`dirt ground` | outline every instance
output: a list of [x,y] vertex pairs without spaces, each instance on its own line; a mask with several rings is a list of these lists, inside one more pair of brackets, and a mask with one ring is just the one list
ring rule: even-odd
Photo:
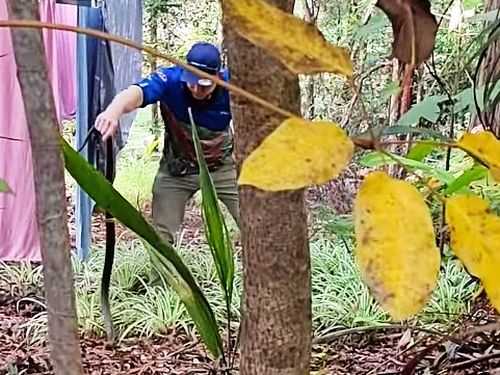
[[[370,331],[343,335],[335,338],[329,344],[314,345],[311,374],[325,375],[381,374],[461,374],[495,374],[500,375],[500,330],[496,322],[496,331],[487,322],[495,318],[491,309],[483,305],[478,305],[472,316],[462,322],[461,329],[452,334],[453,339],[429,332],[417,333],[395,327],[382,331]],[[180,332],[171,331],[166,337],[148,341],[140,339],[127,340],[112,348],[106,347],[104,338],[99,337],[81,336],[81,346],[85,373],[91,375],[139,374],[147,375],[160,374],[185,375],[192,374],[215,374],[214,365],[200,343]],[[21,327],[35,314],[41,311],[41,306],[32,304],[21,304],[19,308],[15,304],[22,296],[14,296],[4,290],[0,294],[0,374],[10,374],[5,367],[7,363],[15,364],[19,374],[52,374],[46,345],[29,345],[21,334]],[[479,324],[484,326],[474,331]]]
[[[347,375],[434,374],[465,375],[500,374],[500,319],[482,297],[478,299],[470,315],[463,317],[458,327],[447,335],[436,332],[418,332],[395,326],[383,330],[351,331],[339,333],[327,343],[313,346],[311,374],[320,375]],[[215,373],[213,363],[200,343],[181,332],[172,331],[167,336],[150,341],[139,339],[125,341],[112,348],[106,347],[103,337],[81,336],[81,346],[85,372],[90,375],[139,374],[146,375],[161,374],[186,375]],[[15,291],[0,290],[0,374],[52,374],[46,345],[29,345],[22,334],[22,326],[43,308],[38,304],[24,303],[17,306],[17,302],[27,294],[21,295]],[[197,214],[190,210],[186,218],[186,235],[194,238],[199,236],[200,223]],[[93,236],[96,242],[104,239],[102,221],[96,220]],[[122,238],[134,235],[118,225],[117,230]],[[44,300],[41,290],[33,290],[31,297]],[[5,367],[10,363],[17,367],[18,372],[11,372]],[[70,213],[70,227],[72,218]]]

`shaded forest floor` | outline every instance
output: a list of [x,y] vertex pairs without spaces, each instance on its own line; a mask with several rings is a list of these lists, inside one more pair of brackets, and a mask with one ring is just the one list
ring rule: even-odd
[[[457,339],[449,339],[440,334],[425,333],[419,334],[395,328],[383,331],[362,332],[338,337],[327,345],[315,345],[313,353],[312,374],[322,375],[331,374],[345,375],[360,374],[500,374],[500,330],[494,331],[489,324],[479,329],[473,328],[495,317],[492,310],[478,303],[472,319],[463,321],[460,329],[454,335]],[[106,347],[103,337],[81,336],[81,344],[85,373],[90,375],[141,374],[145,375],[162,374],[182,375],[195,374],[215,374],[213,363],[200,343],[188,337],[182,332],[171,332],[164,337],[151,340],[140,339],[126,340],[112,348]],[[9,374],[6,364],[14,364],[18,372],[9,372],[13,374],[51,374],[48,353],[45,344],[36,345],[27,343],[21,332],[21,328],[35,314],[41,311],[40,305],[26,303],[16,306],[21,296],[13,296],[3,290],[0,295],[0,361],[2,374]],[[466,332],[471,334],[465,338],[458,338]]]
[[[452,333],[411,331],[405,328],[393,326],[385,330],[348,331],[332,339],[326,344],[314,345],[312,360],[311,374],[318,375],[334,374],[343,375],[364,374],[368,375],[413,374],[438,374],[463,375],[500,374],[500,321],[492,309],[481,296],[468,315],[461,318]],[[149,340],[143,339],[128,339],[111,348],[105,346],[105,338],[86,335],[81,336],[81,346],[85,373],[91,375],[138,374],[168,374],[177,375],[200,374],[216,374],[213,363],[201,344],[181,331],[171,331],[163,337]],[[29,302],[31,297],[43,301],[43,292],[39,289],[21,292],[14,290],[0,290],[0,374],[51,374],[47,347],[45,343],[31,344],[25,339],[29,333],[26,328],[31,318],[44,310],[42,304]],[[187,212],[185,223],[185,235],[192,241],[201,240],[200,230],[202,222],[192,207]],[[104,241],[102,220],[99,215],[93,230],[94,242]],[[117,225],[117,235],[123,240],[135,237],[132,233]],[[70,213],[70,229],[73,219]],[[6,366],[11,363],[10,371]]]

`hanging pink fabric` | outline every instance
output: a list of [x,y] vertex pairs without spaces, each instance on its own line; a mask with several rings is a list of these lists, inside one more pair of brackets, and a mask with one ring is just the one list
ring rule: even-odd
[[[36,220],[35,199],[31,151],[23,101],[17,77],[10,30],[0,27],[0,177],[8,182],[13,192],[8,194],[0,193],[0,261],[41,261],[41,254]],[[44,39],[48,64],[53,88],[57,114],[59,120],[72,118],[75,114],[76,102],[76,35],[59,31],[44,31]],[[77,21],[76,7],[56,4],[54,0],[41,0],[40,5],[41,20],[76,25]],[[0,19],[4,20],[9,19],[5,0],[0,0]]]
[[[71,32],[67,32],[44,29],[44,40],[49,72],[51,78],[57,114],[59,121],[66,119],[71,119],[75,117],[76,109],[76,34]],[[55,4],[55,0],[46,0],[40,2],[40,17],[42,21],[77,26],[77,7],[72,5]]]

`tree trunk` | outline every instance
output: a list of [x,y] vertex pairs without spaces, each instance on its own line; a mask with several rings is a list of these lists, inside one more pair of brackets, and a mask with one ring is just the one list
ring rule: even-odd
[[[397,122],[401,116],[400,112],[401,102],[401,93],[398,92],[391,95],[389,109],[389,126],[395,126]],[[399,85],[403,84],[401,79],[402,71],[400,66],[400,62],[394,58],[393,61],[392,80]]]
[[[492,84],[500,78],[500,64],[499,60],[500,52],[500,41],[497,40],[489,46],[487,50],[485,59],[484,59],[480,68],[478,83],[478,87],[483,87],[488,77],[492,77],[489,80]],[[500,139],[500,102],[497,105],[482,114],[484,125],[489,126],[498,139]],[[498,9],[500,8],[500,0],[485,0],[485,12]],[[476,114],[472,119],[470,127],[471,129],[479,127],[483,128],[481,122]]]
[[[303,190],[274,193],[261,191],[251,187],[239,187],[241,212],[244,278],[244,291],[240,375],[309,375],[311,342],[311,304],[310,263],[307,233],[307,218]],[[297,76],[291,73],[280,63],[265,51],[246,41],[225,25],[228,59],[232,83],[296,114],[300,114],[300,92]],[[236,155],[239,167],[252,150],[282,122],[284,118],[241,97],[232,96],[232,111],[236,129]],[[274,0],[267,2],[291,13],[295,2],[287,0]]]
[[[310,75],[305,77],[305,83],[306,87],[305,92],[305,97],[304,101],[305,113],[309,119],[313,119],[316,115],[315,106],[315,82],[316,80],[314,75]],[[320,0],[302,0],[302,5],[304,9],[304,20],[312,25],[316,25],[319,14],[320,6]]]
[[[32,150],[36,199],[37,219],[43,258],[44,284],[48,318],[49,344],[54,374],[59,375],[78,375],[83,373],[78,337],[72,271],[70,257],[65,200],[65,192],[63,160],[59,143],[55,108],[50,84],[48,78],[41,30],[29,29],[11,29],[17,68],[17,74],[22,91]],[[38,0],[8,0],[7,4],[11,19],[39,20]]]

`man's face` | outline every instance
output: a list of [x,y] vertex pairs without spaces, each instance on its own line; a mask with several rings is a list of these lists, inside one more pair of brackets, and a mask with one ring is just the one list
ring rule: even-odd
[[212,82],[210,85],[201,85],[197,83],[196,84],[188,83],[187,82],[187,87],[188,87],[193,97],[198,100],[203,100],[208,98],[210,94],[215,90],[216,84]]

